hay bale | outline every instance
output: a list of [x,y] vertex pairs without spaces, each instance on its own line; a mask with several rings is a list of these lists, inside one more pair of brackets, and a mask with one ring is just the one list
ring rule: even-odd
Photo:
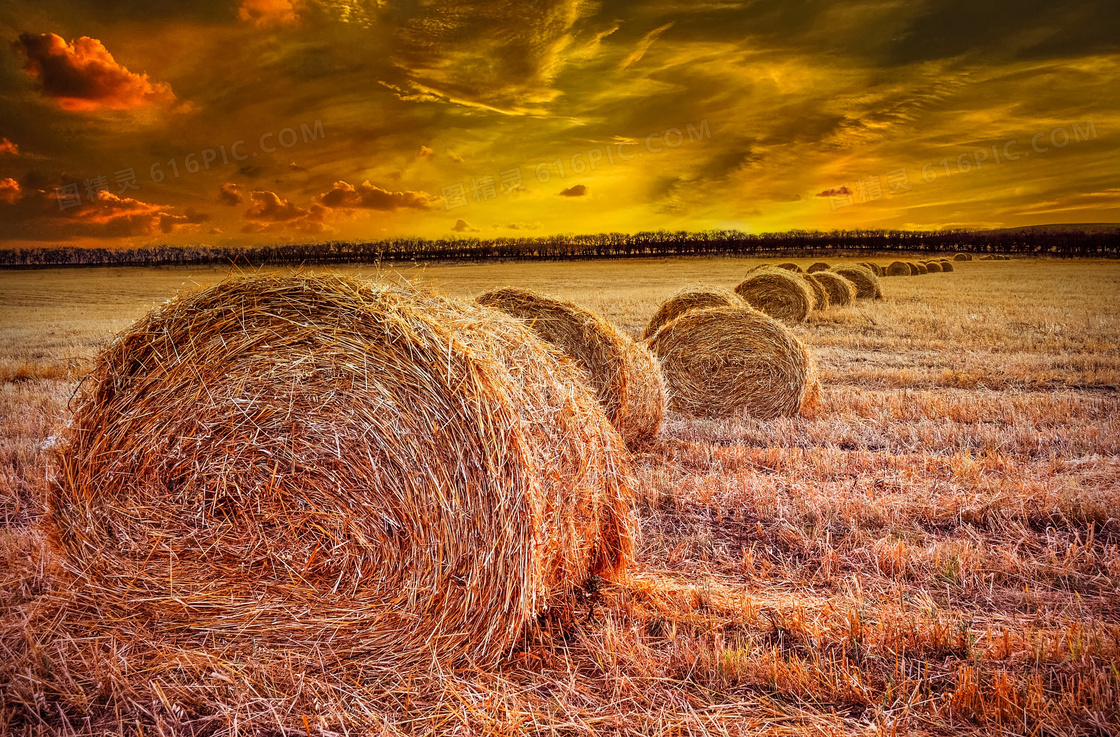
[[880,277],[884,275],[882,269],[879,265],[872,262],[859,262],[859,266],[860,264],[869,270],[875,275]]
[[807,268],[806,273],[813,274],[819,272],[828,271],[830,267],[828,263],[822,262],[816,262]]
[[910,262],[915,271],[916,275],[923,275],[928,274],[928,270],[925,265],[918,261]]
[[646,348],[618,330],[614,325],[597,314],[573,303],[517,288],[502,288],[485,293],[476,299],[479,304],[499,310],[526,322],[537,335],[560,350],[586,371],[607,417],[631,447],[636,447],[657,437],[665,411],[665,388],[657,362]]
[[838,274],[831,272],[821,272],[813,275],[814,279],[823,286],[828,293],[829,302],[831,306],[849,306],[856,298],[856,286],[848,279]]
[[735,292],[752,307],[772,317],[794,324],[804,321],[812,308],[814,300],[811,288],[801,276],[776,269],[771,269],[751,274],[735,288]]
[[950,272],[955,271],[952,262],[947,259],[942,259],[939,263],[941,267],[942,272]]
[[957,252],[953,257],[953,261],[968,261],[972,260],[971,255],[965,253]]
[[734,291],[718,288],[687,288],[674,294],[660,306],[645,329],[642,340],[648,340],[664,325],[690,310],[714,307],[732,306],[747,307],[746,303]]
[[815,275],[806,273],[801,275],[802,278],[810,288],[813,295],[814,303],[813,309],[817,311],[827,309],[830,305],[829,295],[822,283],[818,281]]
[[791,262],[782,262],[784,263],[777,264],[776,267],[782,269],[793,272],[798,273],[804,273],[804,271],[798,264]]
[[721,307],[687,312],[662,328],[648,343],[660,360],[670,391],[670,406],[675,410],[699,417],[725,417],[742,413],[762,420],[796,414],[813,395],[812,382],[814,371],[808,352],[789,330],[777,321],[756,311],[737,307]]
[[930,261],[923,262],[923,266],[927,269],[928,273],[939,273],[942,271],[940,263],[937,261],[932,260]]
[[588,574],[614,575],[632,555],[631,478],[624,445],[585,386],[584,373],[514,319],[467,303],[338,277],[238,277],[156,309],[107,346],[79,392],[50,506],[51,536],[76,593],[97,616],[97,627],[139,649],[209,653],[222,660],[342,662],[368,677],[400,666],[458,662],[493,663],[513,647],[539,612],[569,594]]
[[994,260],[993,256],[991,255],[981,255],[978,260],[983,261],[987,261]]
[[913,271],[908,263],[901,261],[893,261],[888,267],[886,272],[888,276],[908,276],[912,275]]
[[857,264],[835,266],[832,271],[844,277],[853,283],[857,290],[856,299],[882,299],[882,294],[880,282],[877,276],[869,270]]

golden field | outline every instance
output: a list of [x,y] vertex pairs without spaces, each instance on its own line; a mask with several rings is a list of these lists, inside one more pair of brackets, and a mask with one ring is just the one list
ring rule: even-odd
[[[219,269],[107,269],[0,272],[0,733],[161,734],[273,729],[297,723],[309,734],[943,734],[974,733],[1106,735],[1120,732],[1120,268],[1116,261],[1016,261],[955,262],[955,272],[882,279],[884,300],[814,313],[793,331],[815,354],[825,391],[811,416],[769,421],[701,421],[670,415],[659,443],[637,456],[641,541],[637,561],[621,583],[589,587],[578,606],[552,614],[497,671],[420,674],[394,682],[338,682],[316,664],[293,664],[309,685],[292,695],[251,663],[215,663],[213,679],[223,690],[221,710],[203,695],[193,704],[166,698],[158,685],[127,692],[111,685],[128,653],[86,663],[67,659],[68,640],[82,635],[62,627],[50,550],[38,528],[50,479],[54,440],[67,422],[67,401],[100,345],[175,292],[213,283],[228,273]],[[757,261],[738,259],[447,266],[384,271],[356,267],[345,272],[385,280],[409,279],[464,297],[506,284],[539,290],[586,305],[636,337],[663,299],[684,285],[734,286]]]

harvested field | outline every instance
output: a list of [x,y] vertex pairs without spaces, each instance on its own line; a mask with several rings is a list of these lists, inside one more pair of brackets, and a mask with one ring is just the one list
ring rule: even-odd
[[[697,419],[671,411],[658,443],[633,456],[639,528],[634,564],[616,581],[590,579],[533,623],[508,657],[489,668],[413,669],[377,679],[346,670],[346,657],[318,662],[251,652],[238,659],[216,657],[204,647],[167,647],[160,659],[136,660],[134,643],[118,640],[93,657],[90,640],[105,642],[107,625],[71,609],[77,593],[63,579],[43,529],[59,439],[73,415],[67,401],[110,338],[181,289],[218,283],[227,269],[78,269],[0,273],[0,733],[21,734],[470,734],[735,734],[1102,735],[1120,732],[1117,672],[1120,668],[1120,359],[1120,265],[1112,261],[969,261],[936,278],[883,280],[883,297],[817,312],[789,330],[813,352],[823,391],[813,412],[779,419]],[[587,306],[636,338],[665,300],[689,283],[730,290],[753,264],[738,258],[593,263],[469,265],[400,270],[413,280],[468,299],[503,284],[515,284]],[[347,273],[393,281],[398,273],[342,268]]]

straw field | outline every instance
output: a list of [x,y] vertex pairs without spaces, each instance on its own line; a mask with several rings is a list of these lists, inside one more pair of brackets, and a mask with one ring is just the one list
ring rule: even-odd
[[[242,639],[222,632],[250,610],[249,589],[212,600],[182,599],[200,628],[188,634],[174,624],[183,611],[169,596],[162,615],[124,619],[119,604],[95,595],[118,585],[114,568],[78,583],[49,533],[50,496],[61,480],[57,452],[94,382],[79,383],[111,340],[179,290],[219,283],[225,270],[125,269],[0,272],[0,734],[140,734],[867,735],[1109,735],[1120,729],[1120,267],[1115,261],[954,260],[955,271],[881,282],[882,297],[833,306],[787,328],[813,355],[822,390],[815,410],[770,420],[741,415],[716,420],[670,411],[657,442],[630,456],[638,530],[633,561],[619,576],[577,576],[489,663],[387,662],[326,636],[313,644],[251,625]],[[755,262],[739,259],[449,266],[379,274],[355,268],[342,271],[392,284],[400,276],[468,301],[500,285],[515,284],[585,306],[637,339],[661,304],[687,284],[731,290]],[[254,523],[261,548],[241,556],[269,581],[260,596],[284,598],[290,621],[319,627],[313,597],[342,595],[302,588],[327,563],[300,557],[334,536],[349,545],[376,528],[356,511],[349,538],[327,523],[319,491],[304,502],[249,513],[231,502],[221,507]],[[310,427],[323,474],[361,463],[326,441],[332,427],[348,427],[342,407],[324,402],[332,385],[341,394],[366,390],[326,359],[310,362],[300,392],[340,415]],[[228,455],[246,473],[274,473],[267,459],[294,451],[252,441],[251,424],[276,420],[227,416],[230,447],[256,456]],[[147,552],[167,566],[168,594],[187,593],[190,553],[181,537],[152,537]],[[120,504],[96,522],[117,526],[116,548],[128,552],[130,529],[158,529],[141,506]],[[150,448],[151,463],[177,464],[165,441],[201,443],[198,433],[150,431],[128,441]],[[230,370],[215,378],[232,399],[272,397],[274,387],[245,384]],[[466,344],[431,381],[464,378]],[[393,443],[440,437],[418,420]],[[138,429],[165,416],[151,404],[128,419]],[[438,338],[453,329],[442,318],[427,328]],[[183,428],[210,420],[175,414]],[[415,483],[402,455],[400,483]],[[320,526],[293,527],[298,514]],[[190,520],[166,517],[168,531]],[[175,495],[166,485],[147,496]],[[486,383],[497,366],[471,380]]]

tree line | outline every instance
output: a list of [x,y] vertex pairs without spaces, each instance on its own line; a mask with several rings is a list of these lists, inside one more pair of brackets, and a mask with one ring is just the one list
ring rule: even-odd
[[693,232],[660,231],[631,234],[616,233],[518,238],[398,238],[374,241],[339,241],[239,246],[188,245],[184,246],[158,245],[133,248],[83,248],[70,246],[0,249],[0,268],[28,268],[78,266],[144,266],[221,264],[250,266],[457,261],[547,260],[551,261],[694,256],[734,256],[751,257],[832,255],[854,256],[896,252],[912,254],[958,252],[1067,257],[1120,257],[1120,230],[1024,230],[1014,231],[886,231],[880,230],[792,231],[754,235],[728,229]]

